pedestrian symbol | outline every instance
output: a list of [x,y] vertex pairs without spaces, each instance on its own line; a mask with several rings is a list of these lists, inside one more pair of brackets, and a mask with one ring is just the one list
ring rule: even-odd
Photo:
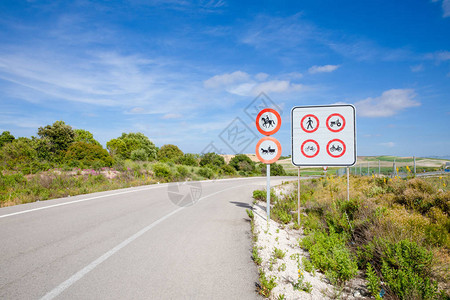
[[312,114],[308,114],[303,117],[300,123],[301,127],[305,132],[310,133],[315,132],[319,127],[319,120],[316,116]]

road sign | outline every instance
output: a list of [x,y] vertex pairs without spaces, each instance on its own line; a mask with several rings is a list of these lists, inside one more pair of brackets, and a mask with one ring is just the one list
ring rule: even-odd
[[257,116],[256,121],[256,126],[259,132],[264,135],[272,135],[278,131],[281,125],[281,118],[279,114],[276,110],[268,108],[264,108],[266,109],[261,110]]
[[326,172],[328,168],[328,166],[323,166],[323,170]]
[[294,107],[291,112],[292,136],[292,163],[296,166],[350,166],[356,164],[356,114],[354,106],[350,105],[330,105],[326,106],[310,106]]
[[257,157],[262,163],[267,164],[271,164],[277,161],[281,155],[282,151],[281,145],[279,141],[276,139],[272,137],[264,137],[259,140],[259,141],[256,146],[255,152]]

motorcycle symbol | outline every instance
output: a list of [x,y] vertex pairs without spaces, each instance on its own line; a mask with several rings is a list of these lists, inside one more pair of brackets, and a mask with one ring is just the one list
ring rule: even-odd
[[332,145],[332,147],[330,149],[331,152],[337,151],[340,152],[342,151],[342,148],[339,144],[336,148],[335,145]]
[[333,121],[331,121],[330,126],[331,127],[333,127],[335,125],[338,127],[340,127],[342,124],[340,121],[339,117],[337,120]]

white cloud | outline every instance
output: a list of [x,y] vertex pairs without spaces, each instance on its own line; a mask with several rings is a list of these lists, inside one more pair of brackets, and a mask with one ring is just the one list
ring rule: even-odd
[[162,118],[163,119],[178,119],[182,117],[182,115],[181,114],[173,113],[167,113],[169,114],[165,114]]
[[246,73],[241,71],[236,71],[232,73],[227,73],[220,75],[216,75],[212,77],[205,81],[204,82],[204,86],[207,88],[219,88],[233,84],[237,82],[241,82],[249,80],[250,76]]
[[415,65],[410,67],[410,70],[413,72],[420,72],[424,70],[424,68],[423,64],[418,64],[420,65]]
[[[450,0],[442,0],[443,17],[446,18],[444,17],[449,17],[450,15]],[[432,0],[432,2],[440,2],[440,0]]]
[[260,81],[266,80],[269,76],[268,74],[264,73],[260,72],[262,73],[259,73],[255,75],[255,79],[259,80]]
[[337,65],[327,65],[319,66],[315,65],[308,69],[308,72],[312,74],[321,73],[327,73],[332,72],[336,70],[341,66]]
[[392,148],[396,145],[395,144],[394,142],[387,142],[383,143],[380,143],[379,145],[390,148]]
[[407,108],[413,107],[420,106],[420,102],[415,101],[414,99],[416,95],[413,89],[392,89],[390,90],[384,91],[380,97],[372,98],[370,97],[355,103],[357,110],[358,115],[365,117],[386,117],[394,115],[403,110]]
[[289,80],[282,80],[274,79],[276,80],[263,81],[269,77],[269,75],[265,73],[258,73],[252,77],[258,79],[258,81],[253,80],[249,74],[241,71],[237,71],[235,72],[216,75],[204,81],[204,86],[207,88],[223,89],[231,94],[243,96],[256,96],[262,92],[267,93],[283,93],[297,91],[303,88],[304,85],[293,83]]

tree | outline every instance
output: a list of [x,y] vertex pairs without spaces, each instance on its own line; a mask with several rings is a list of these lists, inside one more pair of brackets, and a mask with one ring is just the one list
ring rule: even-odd
[[0,162],[2,167],[9,170],[21,171],[26,174],[31,173],[34,171],[37,171],[38,167],[37,158],[37,153],[33,146],[32,140],[27,138],[20,138],[14,140],[11,142],[6,144],[1,148],[0,153]]
[[188,166],[198,166],[199,164],[199,155],[197,154],[186,153],[186,154],[178,159],[177,162],[178,163]]
[[202,155],[200,161],[200,166],[212,165],[213,166],[220,167],[224,165],[225,165],[225,161],[223,157],[213,152],[211,152]]
[[70,145],[74,142],[75,133],[71,126],[66,125],[64,121],[55,121],[52,125],[48,125],[44,127],[40,127],[38,130],[38,135],[42,138],[47,138],[51,145],[51,152],[56,154],[60,154],[66,150],[67,150]]
[[11,135],[9,131],[3,131],[1,135],[0,136],[0,147],[1,149],[4,145],[4,144],[12,142],[15,138],[13,135]]
[[94,138],[92,133],[86,130],[82,129],[75,129],[74,131],[75,135],[74,138],[74,142],[83,142],[100,146],[100,143],[96,140]]
[[116,139],[111,140],[107,143],[107,147],[110,152],[112,156],[119,155],[120,158],[127,159],[131,158],[132,152],[136,150],[143,149],[145,152],[148,160],[152,160],[156,159],[157,148],[144,134],[140,133],[122,133],[122,135]]
[[111,156],[115,157],[116,156],[123,158],[126,157],[127,148],[125,143],[123,140],[116,138],[118,139],[113,139],[107,142],[107,148]]
[[254,171],[254,163],[247,155],[243,154],[239,154],[235,156],[230,160],[229,165],[236,169],[235,170],[239,171],[243,171],[250,172]]
[[170,144],[166,144],[161,147],[158,152],[157,157],[159,161],[175,161],[177,160],[185,154],[175,145]]
[[99,145],[83,142],[75,142],[68,148],[66,152],[65,157],[66,162],[68,162],[70,166],[75,167],[102,167],[100,166],[109,167],[113,164],[113,160],[108,152]]
[[[270,175],[273,176],[284,176],[286,175],[286,171],[284,169],[282,165],[276,163],[272,163],[270,167]],[[266,175],[267,171],[266,169],[266,165],[261,163],[260,165],[259,163],[259,168],[262,174],[262,175]]]

